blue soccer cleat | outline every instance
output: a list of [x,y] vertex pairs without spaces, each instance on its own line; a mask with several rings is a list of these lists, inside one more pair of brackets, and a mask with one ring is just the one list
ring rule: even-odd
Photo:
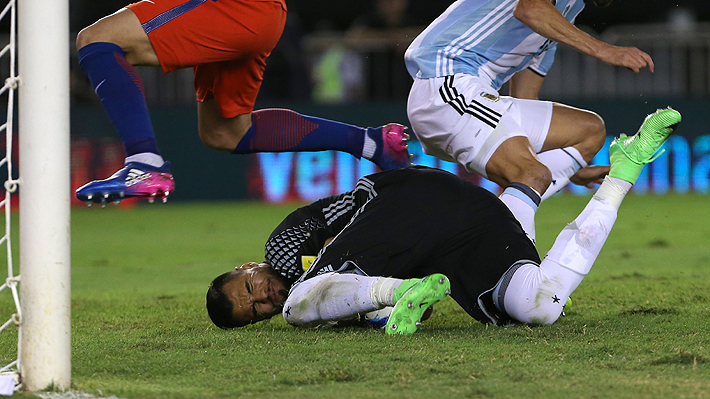
[[165,162],[160,168],[138,162],[130,162],[107,179],[94,181],[88,183],[76,190],[76,197],[90,206],[94,203],[99,203],[103,206],[111,202],[119,202],[124,199],[131,198],[145,198],[152,202],[158,197],[166,202],[168,197],[174,190],[174,180],[170,170],[170,162]]

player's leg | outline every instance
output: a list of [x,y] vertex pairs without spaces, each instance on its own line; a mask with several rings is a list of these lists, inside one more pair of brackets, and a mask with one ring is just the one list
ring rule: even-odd
[[571,179],[576,184],[587,185],[593,182],[599,182],[608,172],[608,166],[588,166],[589,161],[594,157],[603,144],[605,137],[603,120],[594,113],[546,101],[514,99],[507,113],[520,127],[530,142],[539,159],[551,172],[551,183],[541,196],[543,201],[562,189]]
[[574,291],[589,272],[614,224],[621,202],[638,177],[643,166],[653,160],[657,152],[681,120],[680,114],[673,109],[664,109],[650,115],[644,122],[636,135],[629,137],[623,135],[612,143],[610,148],[611,168],[609,174],[581,214],[560,233],[553,246],[539,266],[530,263],[515,266],[502,278],[493,295],[496,306],[518,321],[537,324],[550,324],[557,320],[570,294]]
[[606,129],[603,119],[597,114],[591,111],[581,109],[554,102],[552,110],[552,116],[549,124],[549,128],[542,148],[542,152],[548,151],[553,149],[573,147],[586,163],[590,162],[603,145],[606,135]]
[[301,114],[287,109],[265,109],[242,114],[229,118],[223,117],[216,99],[211,99],[198,103],[199,128],[201,140],[211,148],[238,154],[244,154],[260,152],[290,152],[335,150],[349,153],[358,158],[362,157],[371,160],[383,170],[405,167],[411,164],[406,141],[409,136],[404,132],[405,126],[393,123],[376,128],[364,128],[339,122]]
[[506,188],[501,198],[518,219],[532,240],[534,240],[534,216],[540,201],[540,196],[551,183],[550,171],[539,160],[535,154],[542,144],[536,148],[532,146],[519,122],[510,112],[515,100],[509,97],[500,97],[483,82],[476,77],[462,74],[442,78],[424,79],[415,79],[408,100],[408,115],[414,131],[427,154],[463,165],[468,171],[475,172]]
[[107,180],[92,182],[77,190],[77,195],[80,199],[89,203],[98,202],[105,203],[126,197],[145,196],[152,198],[159,195],[165,200],[174,187],[168,164],[160,156],[146,103],[144,97],[142,82],[133,64],[159,66],[158,58],[139,20],[131,10],[124,9],[102,19],[81,31],[76,38],[80,66],[88,76],[110,120],[118,132],[126,151],[126,167]]
[[252,111],[260,88],[267,59],[280,37],[286,20],[285,6],[278,2],[247,2],[242,5],[238,2],[224,2],[223,7],[238,14],[242,26],[233,26],[230,32],[229,47],[233,50],[239,50],[234,59],[227,61],[201,63],[195,67],[195,84],[198,102],[199,133],[202,140],[210,148],[241,154],[260,152],[280,152],[337,150],[350,153],[359,158],[364,157],[373,161],[383,170],[410,166],[410,162],[403,125],[390,124],[377,128],[363,128],[343,123],[300,114],[287,109],[268,109]]
[[[514,99],[510,107],[501,119],[498,129],[513,132],[517,130],[524,132],[525,137],[512,137],[501,145],[485,167],[490,179],[503,186],[507,184],[501,199],[511,210],[521,223],[531,239],[535,239],[534,218],[539,203],[560,190],[569,182],[571,177],[584,169],[584,176],[578,176],[577,182],[587,183],[597,181],[607,173],[607,167],[587,167],[588,163],[603,145],[605,134],[603,121],[595,113],[548,102]],[[510,182],[517,182],[511,188]],[[538,153],[535,157],[531,152]]]
[[335,150],[349,153],[359,159],[363,157],[374,162],[382,171],[410,166],[411,162],[406,141],[409,137],[405,132],[405,126],[393,123],[375,128],[365,128],[344,123],[301,114],[287,109],[263,109],[251,113],[251,125],[232,152],[236,154],[244,154],[258,152],[282,152]]
[[372,287],[378,278],[349,274],[327,273],[306,280],[294,286],[284,304],[283,313],[284,319],[290,324],[303,327],[318,327],[332,325],[339,320],[350,319],[361,313],[369,312],[388,305],[376,302],[372,295]]
[[[544,143],[538,157],[550,170],[552,174],[552,183],[542,196],[543,201],[562,189],[579,170],[586,167],[603,145],[606,134],[604,122],[596,113],[560,104],[554,104]],[[588,181],[592,181],[602,178],[609,169],[605,167],[596,167],[589,170],[594,176],[587,174],[583,177]],[[521,107],[525,115],[521,118],[523,124],[534,121],[536,117],[525,112],[527,108]],[[533,131],[536,129],[532,128],[525,131]]]
[[[508,207],[519,222],[530,239],[535,242],[535,216],[541,201],[541,193],[545,192],[552,182],[552,176],[550,171],[537,157],[531,144],[527,137],[521,136],[515,136],[507,139],[497,148],[486,164],[486,170],[488,178],[505,188],[499,198]],[[507,130],[504,120],[506,116],[504,115],[498,128]],[[508,126],[516,126],[512,121]]]
[[[396,326],[391,333],[410,333],[414,332],[421,317],[428,308],[448,295],[446,283],[449,281],[442,275],[437,275],[435,279],[437,284],[429,284],[431,278],[402,280],[393,278],[363,276],[354,274],[325,273],[299,283],[293,287],[284,305],[283,316],[289,324],[305,327],[331,326],[335,321],[352,318],[360,314],[390,306],[395,306],[389,319],[401,321],[401,326]],[[438,284],[440,278],[445,279],[444,284]]]
[[123,8],[115,13],[100,19],[91,25],[81,30],[78,34],[76,40],[76,46],[78,50],[88,45],[95,43],[113,43],[120,47],[125,54],[127,61],[132,65],[155,66],[160,66],[160,63],[153,47],[138,18],[134,12],[127,8]]

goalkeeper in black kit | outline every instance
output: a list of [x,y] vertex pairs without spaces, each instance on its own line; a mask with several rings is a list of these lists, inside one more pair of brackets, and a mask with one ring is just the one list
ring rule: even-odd
[[393,305],[385,330],[389,334],[410,334],[418,329],[424,310],[449,295],[472,317],[484,323],[507,325],[520,323],[551,324],[558,319],[569,296],[588,274],[614,223],[622,200],[635,182],[644,164],[649,163],[680,121],[680,113],[669,108],[649,114],[636,135],[614,139],[610,149],[611,170],[581,214],[560,233],[545,259],[541,261],[534,245],[507,207],[492,193],[441,170],[417,167],[382,172],[361,178],[353,191],[321,200],[292,212],[273,232],[266,245],[265,263],[248,263],[218,277],[211,284],[207,294],[207,308],[212,321],[221,328],[233,328],[270,318],[280,312],[291,325],[311,327],[328,325]]

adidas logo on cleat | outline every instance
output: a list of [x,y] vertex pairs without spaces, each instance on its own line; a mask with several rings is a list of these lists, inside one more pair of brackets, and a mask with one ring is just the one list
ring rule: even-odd
[[128,174],[125,181],[126,187],[130,187],[143,181],[151,177],[151,174],[147,172],[144,172],[138,169],[131,169]]

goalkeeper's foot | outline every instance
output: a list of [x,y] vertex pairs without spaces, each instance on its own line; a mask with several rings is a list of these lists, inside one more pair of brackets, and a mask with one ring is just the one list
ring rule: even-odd
[[442,274],[433,274],[417,281],[413,279],[406,280],[401,284],[406,284],[403,288],[409,287],[403,294],[400,289],[395,290],[395,298],[396,302],[387,322],[385,329],[386,333],[391,335],[396,334],[406,335],[414,333],[418,328],[424,312],[431,306],[440,301],[450,294],[450,283],[447,277]]
[[411,156],[408,151],[407,141],[410,136],[404,132],[406,127],[396,123],[392,123],[376,128],[367,128],[367,135],[376,143],[377,147],[375,153],[370,160],[376,164],[382,170],[388,170],[408,167],[412,165],[411,160]]
[[129,162],[121,169],[108,178],[103,180],[92,181],[77,189],[76,194],[78,199],[85,202],[90,206],[94,203],[98,203],[103,206],[111,202],[119,202],[123,199],[132,198],[145,198],[152,202],[157,198],[165,202],[174,189],[174,180],[170,170],[170,162],[165,162],[160,168],[138,162]]
[[662,151],[658,152],[660,148],[682,120],[679,112],[669,107],[665,109],[660,109],[646,117],[639,130],[636,134],[630,137],[622,134],[611,143],[610,150],[610,160],[611,168],[608,175],[634,184],[638,177],[644,165],[654,160]]

